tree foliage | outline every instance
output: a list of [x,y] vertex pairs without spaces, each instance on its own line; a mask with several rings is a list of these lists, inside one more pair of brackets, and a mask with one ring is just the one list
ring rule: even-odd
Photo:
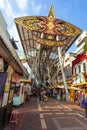
[[84,51],[87,51],[87,38],[83,47]]

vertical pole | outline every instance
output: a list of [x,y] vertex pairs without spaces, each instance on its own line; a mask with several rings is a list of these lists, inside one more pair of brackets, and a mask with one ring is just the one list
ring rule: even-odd
[[68,93],[67,86],[66,88],[66,83],[65,74],[63,69],[62,60],[61,49],[62,48],[58,47],[58,52],[60,65],[62,74],[63,82],[64,82],[64,86],[66,93]]
[[[68,93],[68,90],[66,86],[66,82],[64,70],[63,70],[62,57],[61,47],[59,45],[58,50],[59,62],[60,64],[62,75],[64,86],[66,94],[66,101],[68,101],[68,95],[69,97]],[[58,40],[58,36],[57,35],[56,40]]]
[[49,81],[50,79],[50,69],[48,65],[47,66],[48,73]]
[[30,77],[29,75],[29,80],[31,80],[33,72],[31,68]]
[[[39,50],[37,56],[35,60],[34,58],[34,61],[32,62],[34,62],[32,66],[31,72],[30,73],[29,80],[31,80],[33,73],[34,69],[36,72],[39,64],[39,62],[38,58],[39,60],[40,55],[40,51],[41,45],[39,43],[37,49]],[[42,35],[43,37],[43,34]],[[38,63],[37,61],[38,60]],[[36,69],[35,70],[35,68],[36,68]]]

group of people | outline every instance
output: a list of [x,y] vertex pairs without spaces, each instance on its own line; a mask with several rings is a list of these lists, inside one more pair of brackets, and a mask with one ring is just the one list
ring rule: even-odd
[[44,101],[44,102],[48,100],[48,97],[46,93],[46,90],[42,88],[42,90],[41,88],[38,92],[39,99],[40,101]]

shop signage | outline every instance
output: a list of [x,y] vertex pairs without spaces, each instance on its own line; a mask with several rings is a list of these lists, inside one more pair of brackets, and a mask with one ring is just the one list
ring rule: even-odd
[[21,77],[18,73],[14,72],[12,78],[12,82],[16,83],[21,81],[20,80]]
[[77,45],[82,42],[82,40],[86,37],[86,33],[87,33],[85,30],[78,38],[76,41],[76,43]]
[[11,81],[12,76],[13,72],[13,68],[9,65],[7,70],[6,73],[7,71],[7,76],[5,85],[3,98],[2,105],[3,106],[7,105],[7,104],[9,93]]
[[2,96],[5,85],[7,74],[8,73],[0,72],[0,98]]

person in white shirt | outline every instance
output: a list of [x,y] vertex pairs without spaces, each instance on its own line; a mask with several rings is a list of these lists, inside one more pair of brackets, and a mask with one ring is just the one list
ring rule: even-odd
[[31,90],[31,86],[28,84],[26,84],[27,95],[27,99],[29,102],[30,98]]

